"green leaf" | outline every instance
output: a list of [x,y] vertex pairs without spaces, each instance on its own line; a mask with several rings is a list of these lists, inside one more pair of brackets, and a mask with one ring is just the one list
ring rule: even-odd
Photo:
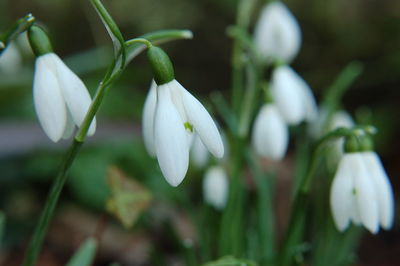
[[106,207],[107,211],[116,217],[123,224],[125,228],[131,228],[137,220],[142,212],[147,209],[150,204],[152,197],[150,192],[136,181],[127,177],[125,173],[115,166],[110,166],[108,169],[108,180],[111,192],[111,196],[106,203]]
[[114,51],[116,55],[118,54],[122,46],[123,48],[124,46],[124,39],[117,25],[100,0],[91,0],[92,3],[94,7],[98,13],[112,40],[114,47]]
[[[149,40],[152,44],[156,45],[164,43],[171,41],[183,39],[192,39],[194,34],[189,30],[161,30],[142,35],[139,37]],[[126,44],[126,65],[134,58],[139,54],[146,49],[146,45],[138,43]],[[129,43],[129,40],[126,42]]]
[[97,247],[97,241],[93,238],[88,238],[79,248],[70,260],[66,265],[67,266],[88,266],[92,265],[95,255]]
[[205,263],[207,264],[203,264],[203,266],[257,266],[257,263],[255,262],[243,259],[237,259],[232,256],[225,256],[216,261]]

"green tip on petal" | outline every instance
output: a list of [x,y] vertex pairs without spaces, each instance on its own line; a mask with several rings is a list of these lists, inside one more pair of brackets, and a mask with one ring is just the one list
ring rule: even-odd
[[47,34],[43,29],[38,26],[31,26],[28,32],[28,36],[31,47],[36,57],[38,57],[45,54],[54,52],[50,41]]
[[174,80],[174,71],[172,63],[169,58],[167,54],[160,48],[155,46],[153,46],[148,49],[147,55],[154,75],[154,79],[157,84],[158,85],[162,85]]

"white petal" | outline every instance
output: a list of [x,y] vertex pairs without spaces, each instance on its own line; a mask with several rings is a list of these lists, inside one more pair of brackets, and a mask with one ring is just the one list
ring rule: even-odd
[[154,127],[154,138],[157,158],[162,172],[164,176],[170,185],[175,186],[179,185],[185,177],[188,168],[189,154],[189,146],[187,142],[187,137],[183,122],[178,112],[172,102],[168,84],[164,84],[157,88],[157,103]]
[[193,142],[191,149],[190,155],[193,163],[197,168],[201,168],[205,167],[209,159],[209,154],[207,149],[202,142],[200,138],[197,134],[195,134]]
[[375,152],[364,152],[362,156],[364,157],[365,164],[372,179],[374,186],[376,190],[378,200],[380,221],[381,226],[386,230],[391,228],[393,224],[394,220],[394,201],[392,188],[388,177],[385,171],[379,158]]
[[223,168],[219,166],[215,166],[210,168],[209,168],[205,175],[203,182],[203,193],[205,201],[217,209],[222,210],[226,205],[228,197],[229,186],[228,182],[228,178]]
[[288,144],[288,129],[277,109],[274,104],[265,104],[261,109],[255,120],[252,135],[252,140],[253,146],[257,153],[262,156],[275,160],[279,160],[283,158],[286,152]]
[[348,227],[353,210],[354,212],[353,205],[350,203],[353,201],[352,196],[353,185],[353,181],[348,163],[346,159],[342,159],[340,163],[336,174],[335,175],[331,188],[330,201],[332,213],[334,220],[336,226],[339,231],[344,231]]
[[308,122],[315,122],[318,117],[318,108],[316,103],[315,98],[310,87],[309,86],[300,76],[296,74],[294,77],[297,79],[297,82],[301,91],[303,99],[304,109],[305,114],[304,120]]
[[72,117],[68,110],[67,111],[67,120],[66,125],[63,136],[61,137],[64,139],[69,139],[72,135],[74,131],[75,127],[75,125],[73,121]]
[[275,102],[282,116],[288,124],[295,125],[299,124],[304,119],[306,114],[305,107],[303,99],[303,92],[296,73],[288,66],[281,66],[273,70],[272,76],[271,91]]
[[354,180],[356,202],[362,224],[373,234],[377,233],[379,229],[379,221],[378,204],[375,189],[371,177],[368,172],[362,157],[359,153],[351,153],[343,155],[347,157],[351,166],[352,173]]
[[[61,88],[62,94],[75,124],[80,127],[83,121],[92,101],[89,93],[86,87],[79,77],[70,70],[63,62],[59,57],[55,55],[55,61],[57,69],[57,76],[59,80]],[[95,132],[96,126],[96,121],[95,117],[89,128],[88,132],[88,136],[92,136]]]
[[350,128],[354,126],[354,122],[349,113],[348,113],[344,111],[336,111],[332,117],[329,127],[329,131],[342,127],[346,128]]
[[295,18],[286,6],[282,2],[274,1],[265,6],[262,10],[258,21],[255,28],[254,38],[255,44],[262,56],[270,60],[280,60],[288,64],[298,54],[301,43],[301,33],[299,25]]
[[154,120],[157,100],[157,96],[156,89],[157,86],[154,80],[153,80],[148,94],[145,101],[143,110],[142,121],[142,126],[144,142],[146,149],[150,156],[155,157],[156,155],[154,144]]
[[57,142],[63,135],[66,127],[67,117],[66,107],[62,95],[58,81],[54,73],[55,70],[52,64],[51,54],[47,54],[37,58],[35,68],[33,87],[33,92],[35,109],[42,127],[45,132],[52,141]]
[[193,126],[195,130],[198,134],[200,138],[203,143],[212,154],[218,158],[222,158],[224,154],[224,148],[222,140],[216,125],[210,115],[201,103],[184,88],[176,81],[174,80],[174,84],[175,88],[180,90],[182,94],[183,105],[185,109],[188,120]]

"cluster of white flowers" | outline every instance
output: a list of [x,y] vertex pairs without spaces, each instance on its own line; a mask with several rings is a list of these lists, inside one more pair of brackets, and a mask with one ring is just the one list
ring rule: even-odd
[[315,120],[318,114],[317,107],[314,97],[310,88],[304,80],[288,65],[299,52],[301,41],[301,33],[299,25],[294,17],[285,5],[282,2],[274,1],[265,6],[262,10],[261,14],[255,29],[254,40],[256,47],[264,59],[272,63],[277,63],[281,64],[273,69],[270,87],[272,102],[265,103],[259,112],[255,121],[253,131],[253,145],[257,153],[261,156],[276,160],[282,159],[286,152],[289,138],[288,129],[288,125],[297,125],[303,121],[311,122]]
[[393,193],[389,179],[377,154],[372,151],[361,151],[359,152],[345,153],[342,158],[332,184],[330,200],[334,221],[339,231],[344,231],[349,225],[351,220],[356,225],[360,224],[364,226],[372,233],[377,233],[380,225],[385,230],[391,229],[394,218],[394,204]]

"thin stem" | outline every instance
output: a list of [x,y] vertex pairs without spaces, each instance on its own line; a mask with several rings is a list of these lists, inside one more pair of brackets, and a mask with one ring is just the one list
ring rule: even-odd
[[144,38],[134,38],[136,39],[132,39],[125,42],[125,46],[130,45],[138,43],[143,44],[147,46],[147,48],[151,48],[152,47],[152,43],[148,40]]
[[33,14],[29,14],[24,17],[19,19],[11,28],[4,33],[0,35],[0,55],[4,50],[7,46],[9,42],[10,42],[14,39],[21,33],[25,31],[35,22],[35,18],[31,15]]
[[[244,75],[243,70],[244,64],[243,57],[244,53],[241,41],[239,39],[235,38],[233,43],[232,62],[232,103],[233,109],[237,115],[240,111],[240,104],[243,91],[243,87]],[[240,0],[237,11],[236,26],[246,31],[248,29],[250,21],[252,11],[256,1],[254,0]]]
[[27,251],[25,259],[22,265],[26,266],[30,266],[35,265],[37,258],[43,242],[44,238],[46,234],[49,223],[52,217],[63,187],[67,178],[67,174],[68,170],[72,164],[80,148],[83,143],[76,140],[74,140],[71,145],[60,168],[59,174],[57,176],[54,181],[38,223],[35,230],[31,241]]

